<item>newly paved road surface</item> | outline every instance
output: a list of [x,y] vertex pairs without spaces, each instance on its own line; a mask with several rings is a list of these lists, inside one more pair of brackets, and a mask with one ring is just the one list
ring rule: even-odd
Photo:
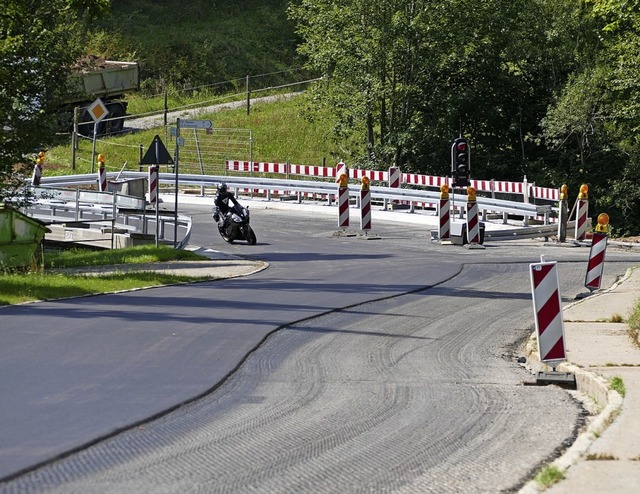
[[[531,377],[515,363],[517,342],[529,335],[533,323],[527,266],[544,254],[561,261],[561,291],[567,300],[581,292],[588,249],[547,247],[538,242],[488,246],[482,251],[431,244],[419,229],[396,224],[380,225],[381,240],[332,237],[333,222],[324,218],[266,210],[252,213],[259,244],[226,246],[208,230],[208,210],[194,214],[197,228],[192,242],[269,261],[269,269],[248,278],[0,309],[2,324],[0,353],[2,405],[0,475],[5,476],[215,389],[203,398],[52,465],[0,485],[1,492],[426,492],[495,491],[515,488],[577,433],[581,409],[566,393],[555,388],[522,387],[521,382]],[[637,253],[608,252],[605,284],[639,261]],[[248,353],[245,363],[232,372]]]

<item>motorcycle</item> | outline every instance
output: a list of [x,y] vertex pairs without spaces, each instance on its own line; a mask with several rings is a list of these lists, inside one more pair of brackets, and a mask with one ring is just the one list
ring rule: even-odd
[[250,245],[255,245],[257,241],[256,235],[250,225],[250,215],[248,207],[244,207],[239,204],[235,204],[232,208],[226,215],[223,222],[219,222],[219,213],[214,208],[213,218],[217,223],[219,232],[221,236],[226,242],[231,243],[237,240],[245,240]]

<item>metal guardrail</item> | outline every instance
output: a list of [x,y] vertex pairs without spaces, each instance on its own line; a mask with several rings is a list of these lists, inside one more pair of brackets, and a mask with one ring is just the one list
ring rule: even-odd
[[[249,190],[264,190],[268,194],[274,192],[289,194],[297,194],[299,201],[303,193],[331,197],[335,197],[337,193],[337,185],[333,181],[313,180],[305,180],[217,175],[179,174],[178,179],[180,186],[204,187],[214,187],[221,182],[225,182],[230,188]],[[518,227],[485,232],[485,238],[493,240],[511,240],[527,238],[549,237],[557,234],[557,224],[550,224],[551,214],[558,214],[558,208],[547,205],[538,205],[478,196],[477,201],[480,210],[503,214],[504,223],[508,214],[524,217],[526,226],[529,218],[544,216],[546,224],[533,227]],[[409,188],[393,188],[373,185],[370,189],[372,200],[401,201],[412,203],[420,203],[437,204],[440,199],[439,191]],[[41,184],[52,186],[67,186],[95,185],[97,178],[95,174],[42,177]],[[148,178],[148,174],[144,172],[127,172],[108,174],[108,178],[117,178],[121,180]],[[176,188],[176,178],[174,173],[159,173],[159,183]],[[467,205],[467,195],[451,193],[452,206],[462,207]],[[89,192],[84,197],[97,201],[105,201],[105,193]],[[359,198],[361,186],[349,184],[349,195]],[[191,232],[190,217],[186,237],[178,244],[184,248]],[[111,201],[123,201],[119,206],[125,201],[119,193]],[[113,197],[109,192],[108,197]]]
[[[336,195],[336,183],[323,181],[280,179],[250,177],[180,174],[178,178],[179,184],[200,187],[212,187],[223,181],[231,188],[246,189],[260,189],[270,191],[319,194],[324,195]],[[557,213],[559,209],[546,205],[539,205],[489,198],[478,196],[477,201],[479,209],[531,218],[545,216],[547,222],[552,213]],[[439,192],[418,189],[371,186],[371,199],[376,199],[424,203],[437,203],[440,198]],[[71,176],[51,177],[43,178],[40,183],[50,185],[72,185],[95,184],[97,175],[69,175]],[[175,174],[169,173],[159,173],[159,180],[161,184],[172,184],[175,188]],[[123,172],[118,176],[122,180],[137,178],[144,178],[148,175],[143,172]],[[449,194],[453,204],[466,206],[467,200],[466,194]],[[358,197],[360,193],[360,186],[351,184],[349,188],[349,195]]]

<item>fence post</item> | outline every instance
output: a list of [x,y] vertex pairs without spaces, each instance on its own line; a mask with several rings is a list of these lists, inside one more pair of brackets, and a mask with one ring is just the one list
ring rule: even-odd
[[250,113],[250,76],[246,74],[246,110],[248,116]]

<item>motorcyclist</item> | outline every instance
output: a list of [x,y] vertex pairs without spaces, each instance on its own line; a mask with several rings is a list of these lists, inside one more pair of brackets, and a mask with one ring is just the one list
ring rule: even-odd
[[233,193],[229,191],[226,183],[223,182],[218,185],[216,195],[214,200],[213,219],[218,223],[220,228],[224,226],[228,213],[232,210],[233,206],[229,205],[230,200],[234,206],[239,204]]

